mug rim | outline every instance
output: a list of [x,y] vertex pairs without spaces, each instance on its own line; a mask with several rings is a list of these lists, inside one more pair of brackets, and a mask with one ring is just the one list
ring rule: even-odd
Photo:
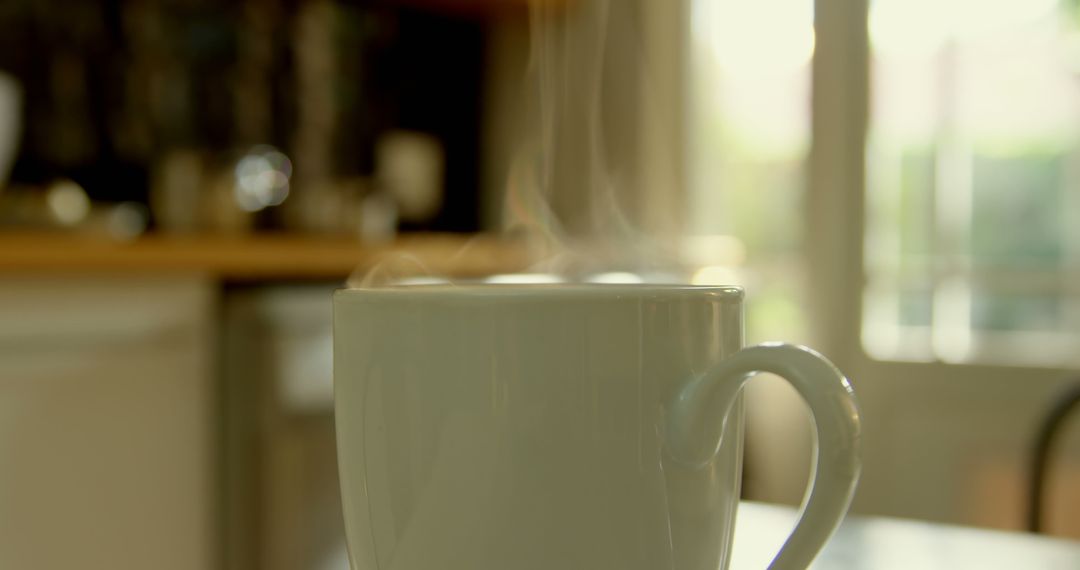
[[744,296],[743,287],[728,285],[659,284],[555,283],[490,283],[470,282],[464,283],[412,284],[375,287],[352,287],[339,289],[334,292],[334,298],[377,298],[382,300],[394,298],[416,298],[495,299],[552,299],[570,297],[646,298],[669,297],[700,297],[731,302],[741,302]]

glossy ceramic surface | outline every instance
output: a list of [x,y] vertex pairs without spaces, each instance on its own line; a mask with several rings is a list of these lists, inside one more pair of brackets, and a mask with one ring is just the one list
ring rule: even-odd
[[796,567],[811,560],[845,512],[856,473],[857,416],[848,386],[838,372],[814,353],[784,345],[742,350],[742,291],[732,288],[596,285],[560,286],[438,286],[339,291],[335,297],[335,399],[340,470],[348,544],[353,567],[358,570],[548,570],[552,569],[699,570],[722,568],[729,557],[741,467],[742,409],[739,389],[750,371],[772,369],[790,378],[813,406],[823,448],[815,490],[807,515],[815,523],[794,536],[774,567]]

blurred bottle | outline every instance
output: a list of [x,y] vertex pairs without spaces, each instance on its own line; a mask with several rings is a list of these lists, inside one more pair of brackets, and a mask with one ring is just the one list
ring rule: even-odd
[[209,182],[206,160],[202,152],[192,149],[176,149],[165,153],[156,163],[153,169],[150,194],[150,205],[158,230],[171,233],[190,233],[202,230],[202,222],[200,214],[205,184]]
[[58,179],[43,187],[21,185],[13,186],[0,196],[0,226],[34,230],[60,231],[99,236],[119,241],[131,240],[143,234],[148,227],[149,213],[144,205],[134,202],[93,202],[81,185],[69,179]]
[[[176,150],[166,153],[156,166],[151,193],[151,204],[159,229],[165,232],[188,233],[192,232],[243,233],[255,229],[258,214],[282,205],[291,195],[293,170],[292,161],[281,151],[271,145],[256,145],[242,151],[230,153],[214,153],[192,149]],[[324,216],[333,212],[322,212]]]
[[445,159],[441,143],[434,136],[419,132],[392,130],[380,136],[376,142],[375,157],[375,175],[379,187],[387,192],[394,200],[401,221],[419,225],[428,224],[437,216],[444,200],[443,196]]
[[3,191],[18,150],[18,142],[21,131],[22,90],[18,81],[12,75],[0,72],[0,192]]

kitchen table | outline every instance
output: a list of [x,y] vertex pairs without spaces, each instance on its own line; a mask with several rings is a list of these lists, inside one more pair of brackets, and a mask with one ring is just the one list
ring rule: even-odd
[[[811,568],[815,570],[1007,570],[1080,570],[1080,542],[1025,533],[980,529],[889,518],[853,516],[847,518]],[[731,570],[764,569],[792,528],[796,519],[797,510],[787,507],[751,502],[742,502],[738,512]]]

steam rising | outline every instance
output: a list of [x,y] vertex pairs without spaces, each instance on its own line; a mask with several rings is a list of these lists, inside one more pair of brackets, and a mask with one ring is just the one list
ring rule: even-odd
[[[672,282],[681,271],[676,248],[666,246],[656,232],[647,232],[627,211],[642,212],[644,183],[637,161],[645,100],[641,20],[635,3],[616,3],[613,13],[611,0],[589,0],[572,4],[535,0],[530,5],[530,45],[525,112],[529,118],[528,135],[509,168],[502,223],[504,236],[524,245],[533,262],[526,273],[547,275],[536,280],[611,282]],[[408,255],[395,255],[349,284],[368,288],[406,279],[445,281],[429,271],[419,259]],[[526,275],[508,281],[526,280]]]
[[[504,226],[511,234],[527,236],[539,261],[535,269],[579,280],[596,273],[638,274],[673,269],[665,266],[672,255],[662,250],[658,237],[643,231],[627,214],[626,204],[641,187],[640,173],[625,158],[633,155],[636,122],[640,121],[640,70],[619,69],[627,60],[640,68],[645,62],[640,47],[642,37],[628,3],[616,4],[624,11],[612,13],[610,0],[594,0],[577,4],[572,14],[564,6],[542,1],[532,3],[529,75],[534,90],[533,137],[514,163],[509,177]],[[608,145],[608,134],[623,135],[620,144]],[[622,157],[622,163],[611,163],[609,156]],[[634,52],[619,54],[613,50],[630,48]]]

